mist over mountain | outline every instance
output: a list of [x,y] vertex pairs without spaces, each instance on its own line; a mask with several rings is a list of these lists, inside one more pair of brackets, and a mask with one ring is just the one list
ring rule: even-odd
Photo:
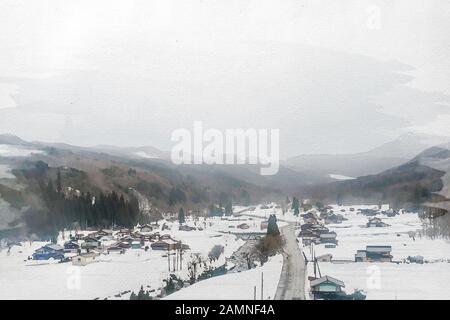
[[[46,210],[44,185],[57,178],[57,172],[61,173],[63,185],[68,190],[77,190],[83,194],[101,195],[116,192],[131,200],[138,194],[140,200],[145,199],[145,205],[154,209],[175,210],[181,206],[201,211],[214,204],[223,206],[230,201],[235,204],[250,204],[265,201],[282,200],[289,194],[327,202],[350,203],[389,203],[394,206],[416,208],[424,204],[433,204],[437,208],[450,209],[447,200],[450,196],[450,179],[447,174],[450,170],[450,145],[445,138],[425,135],[409,134],[367,152],[351,155],[320,155],[294,158],[281,165],[278,174],[271,176],[261,176],[257,165],[173,165],[168,154],[153,147],[121,147],[109,146],[81,147],[60,143],[28,142],[11,135],[0,135],[0,229],[18,228],[24,225],[23,217],[31,209]],[[342,181],[336,181],[345,175],[358,178]],[[294,159],[296,166],[291,166]],[[432,144],[439,145],[428,148]]]
[[392,141],[370,150],[366,152],[351,154],[334,154],[312,155],[302,155],[288,159],[283,163],[285,166],[294,170],[305,171],[318,176],[326,177],[331,174],[355,177],[379,173],[390,168],[398,166],[408,161],[419,153],[430,147],[444,143],[449,141],[449,138],[424,134],[414,133],[407,133]]

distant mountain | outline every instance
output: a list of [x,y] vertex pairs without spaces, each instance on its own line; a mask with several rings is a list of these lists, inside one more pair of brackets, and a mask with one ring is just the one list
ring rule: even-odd
[[[149,212],[164,210],[177,211],[181,207],[194,210],[203,210],[214,204],[224,206],[230,201],[234,204],[248,205],[266,200],[284,199],[285,195],[282,191],[268,181],[264,182],[256,169],[236,166],[235,170],[230,170],[231,166],[220,167],[203,165],[186,165],[176,166],[169,161],[164,153],[150,147],[126,148],[103,146],[87,148],[58,143],[27,142],[13,136],[0,136],[0,230],[22,228],[26,217],[36,225],[50,223],[46,220],[39,220],[50,216],[48,189],[50,180],[56,185],[58,172],[60,172],[64,189],[69,198],[77,194],[90,194],[98,197],[115,192],[129,200],[139,194],[139,199]],[[61,208],[71,208],[69,203]]]
[[135,159],[140,159],[138,158],[147,159],[158,159],[167,160],[171,157],[169,152],[162,151],[154,147],[149,146],[133,147],[121,147],[105,145],[99,145],[90,148],[90,150],[94,150],[94,151],[107,153],[112,155],[125,157]]
[[14,135],[8,134],[0,134],[0,144],[13,145],[18,145],[22,146],[29,145],[29,143],[25,141]]
[[350,204],[365,203],[379,204],[388,203],[395,207],[413,208],[426,207],[443,209],[450,212],[450,142],[426,149],[405,163],[374,175],[361,176],[355,179],[324,184],[302,189],[303,194],[328,202],[337,202]]
[[350,178],[379,173],[390,168],[398,166],[408,161],[419,153],[430,147],[450,141],[447,137],[434,136],[422,134],[408,133],[392,141],[365,152],[350,154],[334,155],[330,154],[316,155],[303,155],[288,159],[282,164],[293,170],[303,172],[307,171],[312,175],[323,177],[334,177],[345,176]]

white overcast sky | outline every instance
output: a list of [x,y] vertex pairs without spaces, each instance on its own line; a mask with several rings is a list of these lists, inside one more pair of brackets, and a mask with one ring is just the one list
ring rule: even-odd
[[446,0],[230,0],[86,1],[0,0],[0,133],[12,133],[28,140],[59,141],[81,145],[109,144],[122,145],[150,145],[167,150],[171,147],[170,134],[176,127],[192,128],[193,120],[202,120],[206,128],[280,128],[281,156],[291,156],[303,153],[342,153],[363,151],[392,139],[405,132],[416,131],[450,136],[450,3]]

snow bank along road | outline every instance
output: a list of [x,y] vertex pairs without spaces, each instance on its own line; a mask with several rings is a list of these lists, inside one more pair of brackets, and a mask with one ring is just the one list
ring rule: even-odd
[[305,300],[305,262],[301,251],[298,246],[293,223],[280,229],[285,242],[284,246],[283,265],[278,287],[275,296],[275,300]]

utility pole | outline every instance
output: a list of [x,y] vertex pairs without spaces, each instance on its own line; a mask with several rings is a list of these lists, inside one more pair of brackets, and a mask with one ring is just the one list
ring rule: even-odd
[[167,250],[168,264],[168,270],[170,273],[170,255],[169,246]]
[[182,243],[180,240],[180,270],[182,270],[182,264],[183,248]]
[[261,274],[261,300],[264,300],[263,295],[263,287],[264,289],[263,284],[264,280],[263,275],[263,271]]
[[176,269],[176,253],[171,254],[173,255],[173,270],[175,273]]
[[256,286],[254,286],[254,300],[256,300]]

